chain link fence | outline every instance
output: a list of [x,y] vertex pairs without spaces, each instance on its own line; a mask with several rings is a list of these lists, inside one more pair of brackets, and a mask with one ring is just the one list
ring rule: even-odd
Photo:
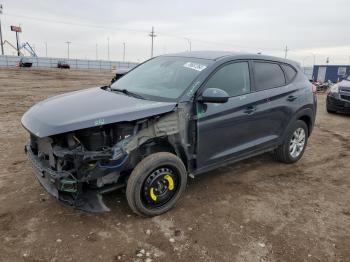
[[[92,70],[113,70],[123,68],[121,69],[127,68],[131,68],[135,67],[138,63],[128,62],[113,61],[99,60],[72,59],[55,58],[43,57],[25,57],[32,62],[32,68],[57,68],[58,62],[63,61],[69,64],[71,69]],[[20,61],[21,57],[17,56],[11,56],[7,55],[1,56],[0,54],[0,67],[14,67],[18,66]]]

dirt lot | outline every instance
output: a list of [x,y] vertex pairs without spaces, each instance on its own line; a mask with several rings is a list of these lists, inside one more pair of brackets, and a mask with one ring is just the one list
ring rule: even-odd
[[113,73],[88,72],[61,70],[38,70],[0,69],[0,145],[1,156],[0,163],[0,261],[7,261],[350,261],[350,116],[326,114],[324,102],[325,97],[320,94],[317,123],[303,159],[295,165],[286,165],[275,162],[269,155],[264,155],[208,173],[190,181],[186,193],[176,208],[164,215],[150,219],[141,218],[132,214],[122,192],[109,194],[106,198],[112,212],[102,214],[93,214],[76,211],[61,205],[44,191],[36,180],[25,158],[23,147],[27,139],[27,134],[20,124],[21,115],[35,103],[47,97],[69,91],[108,83]]

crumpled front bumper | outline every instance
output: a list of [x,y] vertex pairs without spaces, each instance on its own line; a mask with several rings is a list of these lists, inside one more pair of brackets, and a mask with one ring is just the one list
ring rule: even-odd
[[32,166],[37,179],[40,183],[46,190],[50,194],[58,200],[65,205],[73,207],[82,210],[92,212],[102,212],[109,211],[109,208],[103,203],[101,192],[98,190],[86,190],[83,192],[73,193],[69,193],[58,190],[62,186],[60,178],[64,175],[66,175],[66,172],[58,172],[44,166],[39,159],[33,152],[29,143],[25,147],[25,151],[26,155]]

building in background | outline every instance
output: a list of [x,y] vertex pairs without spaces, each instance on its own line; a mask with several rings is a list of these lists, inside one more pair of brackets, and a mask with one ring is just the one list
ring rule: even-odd
[[334,83],[335,83],[342,80],[345,76],[350,75],[350,65],[315,65],[313,69],[312,79],[322,82],[330,81]]

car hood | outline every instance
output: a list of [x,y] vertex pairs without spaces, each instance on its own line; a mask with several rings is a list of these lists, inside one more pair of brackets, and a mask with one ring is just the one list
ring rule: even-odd
[[120,93],[107,91],[101,88],[91,88],[83,90],[72,92],[57,96],[52,97],[40,102],[29,109],[22,117],[22,125],[31,133],[39,137],[45,137],[81,129],[113,123],[127,121],[131,121],[169,112],[175,109],[177,103],[173,102],[158,102],[140,99],[124,95]]

